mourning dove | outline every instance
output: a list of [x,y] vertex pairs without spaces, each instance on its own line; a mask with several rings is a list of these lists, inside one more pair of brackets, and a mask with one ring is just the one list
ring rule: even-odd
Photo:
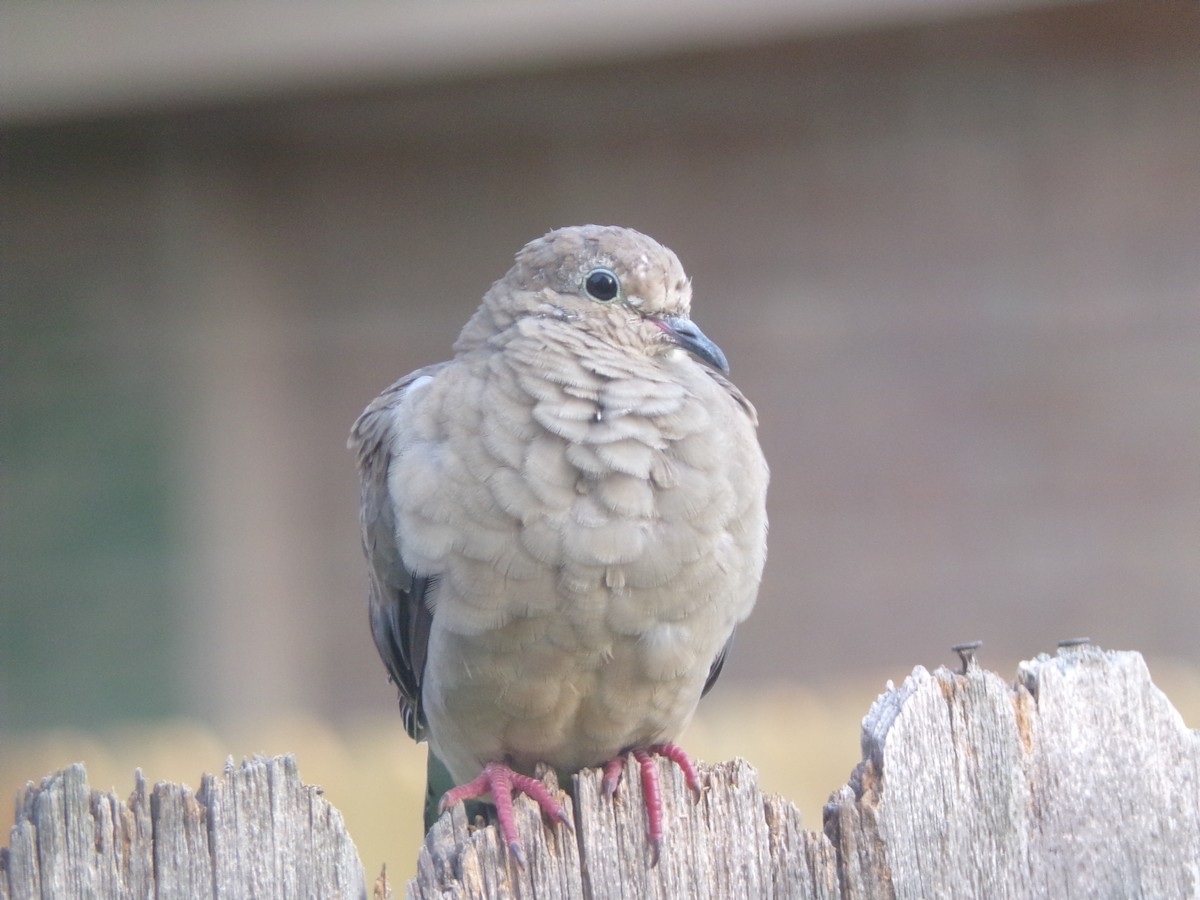
[[582,226],[555,230],[520,250],[509,273],[494,283],[454,344],[454,359],[417,370],[389,387],[364,411],[351,432],[362,484],[362,530],[370,581],[370,617],[374,641],[397,687],[406,731],[431,743],[431,766],[440,759],[456,784],[441,805],[491,795],[510,852],[523,859],[511,807],[513,793],[529,793],[547,814],[567,822],[564,812],[532,773],[540,761],[565,774],[604,764],[606,791],[614,791],[627,754],[640,764],[653,847],[663,835],[654,752],[675,760],[698,791],[693,764],[673,742],[719,673],[733,631],[754,606],[765,558],[767,467],[756,439],[756,410],[731,382],[724,353],[690,320],[691,284],[675,254],[646,235],[621,227]]

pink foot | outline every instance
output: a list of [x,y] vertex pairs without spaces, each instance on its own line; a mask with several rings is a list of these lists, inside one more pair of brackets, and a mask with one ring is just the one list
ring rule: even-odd
[[511,853],[521,867],[525,867],[526,859],[520,842],[513,811],[512,799],[514,794],[523,793],[536,801],[545,815],[566,825],[572,831],[569,819],[564,809],[551,795],[543,783],[535,778],[518,773],[503,763],[491,762],[486,765],[480,775],[472,781],[453,788],[445,793],[439,807],[439,812],[443,812],[458,802],[479,798],[490,793],[496,808],[498,824]]
[[[687,784],[698,796],[700,792],[699,780],[694,765],[684,750],[675,744],[669,742],[652,745],[644,749],[634,749],[629,753],[639,765],[641,782],[648,821],[648,834],[651,845],[654,865],[658,861],[663,835],[663,811],[661,790],[657,766],[651,754],[656,754],[672,761],[682,770]],[[609,761],[604,768],[603,785],[606,795],[610,797],[615,793],[627,757],[619,756]]]

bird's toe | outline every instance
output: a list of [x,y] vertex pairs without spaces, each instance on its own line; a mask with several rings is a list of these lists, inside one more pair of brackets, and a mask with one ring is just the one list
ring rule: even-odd
[[536,802],[544,815],[563,824],[573,833],[569,815],[540,780],[517,772],[502,762],[492,762],[487,764],[476,779],[448,790],[439,805],[442,812],[458,802],[482,798],[490,794],[496,809],[496,821],[512,856],[520,866],[525,867],[526,859],[520,839],[513,808],[513,795],[524,794]]

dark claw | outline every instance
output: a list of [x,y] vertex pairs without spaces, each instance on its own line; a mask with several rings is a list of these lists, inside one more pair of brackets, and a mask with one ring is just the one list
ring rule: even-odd
[[616,757],[608,762],[604,768],[603,787],[606,797],[610,799],[615,795],[625,763],[625,757],[622,755]]
[[555,817],[561,824],[565,826],[569,833],[574,834],[574,830],[569,817],[564,809],[560,808],[556,814]]

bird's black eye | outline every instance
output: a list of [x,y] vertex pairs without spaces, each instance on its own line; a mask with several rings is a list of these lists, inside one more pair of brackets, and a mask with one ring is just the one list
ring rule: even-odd
[[585,288],[589,296],[596,300],[604,302],[611,301],[620,294],[620,284],[616,275],[610,270],[606,268],[599,268],[592,270],[585,278]]

